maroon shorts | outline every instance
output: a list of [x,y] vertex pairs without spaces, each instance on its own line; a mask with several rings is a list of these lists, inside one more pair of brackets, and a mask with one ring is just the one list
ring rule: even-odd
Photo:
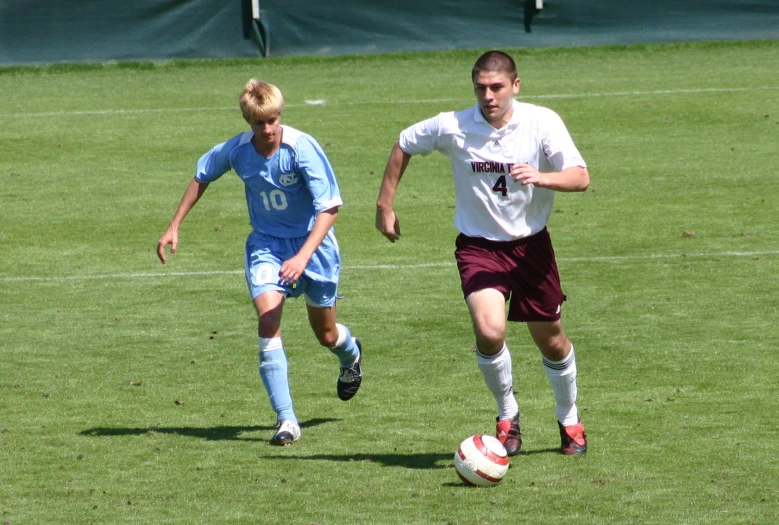
[[540,321],[556,321],[560,319],[560,310],[566,298],[562,291],[557,267],[549,233],[546,228],[532,236],[514,241],[502,242],[466,236],[461,234],[457,237],[455,255],[461,279],[463,293],[466,298],[475,291],[490,288],[500,291],[509,303],[508,320],[517,322]]

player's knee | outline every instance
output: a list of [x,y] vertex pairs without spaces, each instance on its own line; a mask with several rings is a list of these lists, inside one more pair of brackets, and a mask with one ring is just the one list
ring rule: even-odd
[[494,355],[502,349],[505,343],[505,333],[501,331],[494,331],[489,333],[480,333],[477,337],[476,342],[477,348],[483,355]]
[[258,323],[258,333],[259,337],[268,338],[274,337],[278,335],[279,331],[279,325],[277,321],[269,316],[260,316]]
[[338,340],[338,333],[337,329],[335,330],[317,332],[316,336],[320,345],[327,348],[334,348]]
[[567,337],[563,334],[557,334],[541,340],[536,341],[538,347],[544,356],[555,361],[565,359],[569,353],[571,348],[571,344]]

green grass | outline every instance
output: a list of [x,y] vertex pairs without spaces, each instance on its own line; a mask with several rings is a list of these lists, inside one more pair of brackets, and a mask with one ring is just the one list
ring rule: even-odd
[[[375,201],[387,154],[401,129],[423,118],[472,104],[468,72],[478,52],[33,67],[0,69],[0,305],[0,524],[75,523],[503,524],[514,523],[768,524],[779,520],[777,316],[779,77],[775,64],[779,43],[766,41],[516,51],[524,100],[552,107],[562,115],[590,167],[592,186],[586,193],[558,195],[550,226],[567,295],[564,323],[577,348],[581,411],[591,440],[587,457],[560,457],[553,399],[538,357],[522,324],[509,327],[517,390],[522,410],[525,447],[499,488],[467,489],[456,479],[451,459],[458,442],[471,434],[493,431],[494,404],[473,361],[471,329],[453,262],[453,190],[445,158],[413,158],[395,201],[404,236],[392,246],[373,229]],[[203,151],[245,129],[236,101],[247,78],[260,77],[279,85],[288,99],[283,121],[317,136],[337,170],[345,202],[336,227],[345,260],[338,315],[366,345],[364,388],[347,404],[335,397],[336,358],[318,346],[307,325],[302,300],[287,303],[283,325],[296,409],[304,425],[301,442],[284,449],[267,445],[274,419],[257,373],[256,323],[242,277],[243,243],[248,230],[242,187],[233,175],[214,183],[183,225],[179,252],[163,267],[153,251]]]

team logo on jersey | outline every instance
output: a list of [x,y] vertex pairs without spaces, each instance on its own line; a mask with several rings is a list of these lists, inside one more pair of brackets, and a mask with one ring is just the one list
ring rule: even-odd
[[298,177],[297,173],[287,173],[280,175],[279,179],[279,183],[283,186],[290,186],[296,184],[298,181]]

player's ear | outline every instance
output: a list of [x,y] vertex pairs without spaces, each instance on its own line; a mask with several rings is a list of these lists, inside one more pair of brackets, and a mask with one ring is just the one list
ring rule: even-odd
[[513,83],[512,90],[513,88],[513,92],[516,96],[519,93],[520,89],[520,82],[521,84],[520,78],[516,78]]

